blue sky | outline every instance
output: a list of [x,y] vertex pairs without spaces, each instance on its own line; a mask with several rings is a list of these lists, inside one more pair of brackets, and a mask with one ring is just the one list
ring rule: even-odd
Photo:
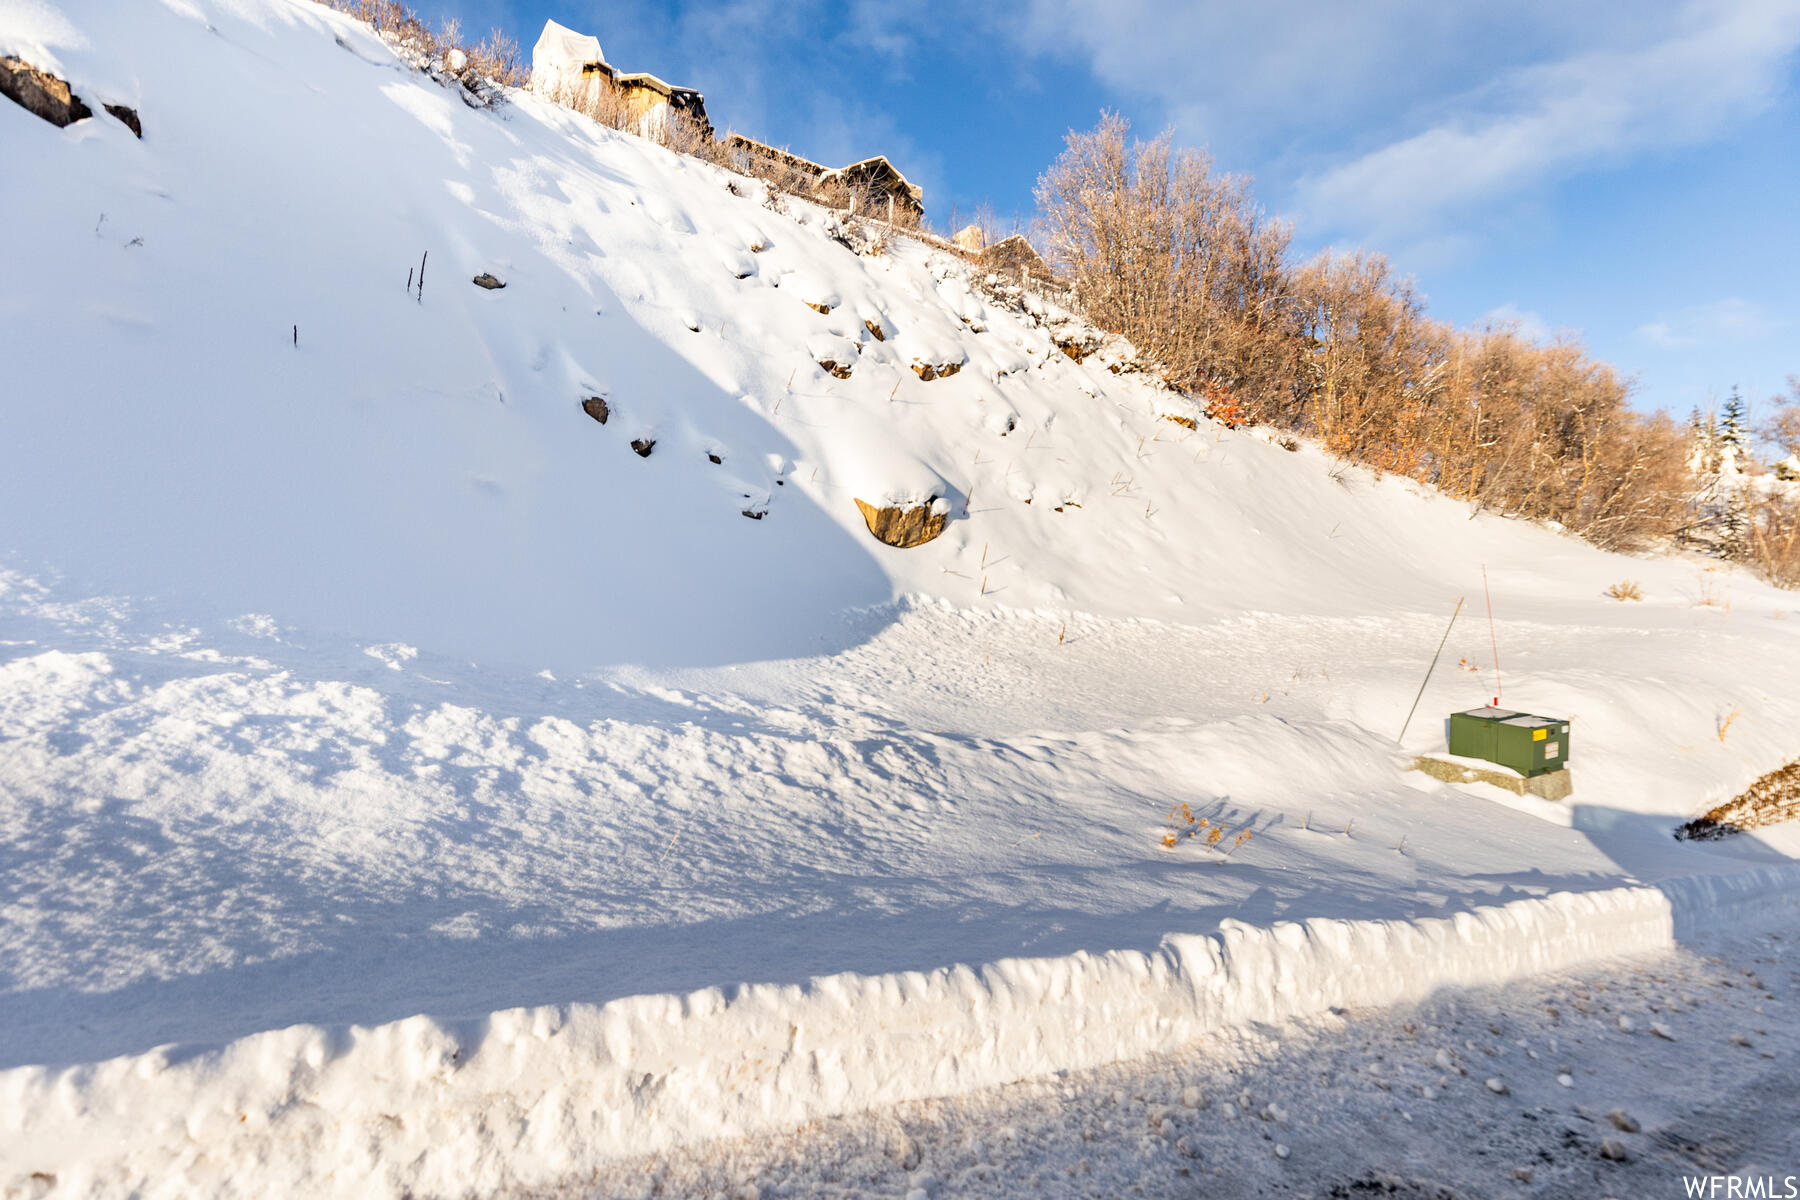
[[468,32],[500,26],[529,50],[546,16],[600,39],[609,62],[701,89],[714,121],[832,164],[883,152],[926,191],[928,210],[941,227],[987,203],[1002,220],[1031,217],[1033,184],[1069,129],[1091,127],[1103,107],[1123,112],[1146,137],[1169,127],[1181,143],[1209,148],[1221,170],[1252,175],[1263,204],[1296,223],[1299,249],[1371,247],[1415,277],[1437,316],[1465,324],[1498,314],[1541,334],[1572,329],[1598,355],[1638,379],[1640,404],[1680,412],[1717,403],[1735,383],[1756,403],[1783,389],[1800,357],[1800,0],[1719,0],[1712,2],[1514,0],[1504,5],[1445,4],[1440,0],[1311,1],[998,0],[984,7],[936,0],[414,0],[422,16],[458,16]]

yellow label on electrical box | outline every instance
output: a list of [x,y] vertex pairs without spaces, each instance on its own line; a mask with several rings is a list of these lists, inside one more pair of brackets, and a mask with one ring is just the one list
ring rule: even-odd
[[1547,729],[1540,728],[1533,731],[1533,741],[1543,741],[1547,739]]

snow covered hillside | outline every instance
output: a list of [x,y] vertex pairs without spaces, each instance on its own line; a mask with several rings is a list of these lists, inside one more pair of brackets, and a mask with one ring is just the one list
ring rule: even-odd
[[[839,217],[520,94],[489,109],[405,66],[366,28],[305,0],[0,0],[0,49],[142,116],[143,139],[105,114],[61,129],[0,101],[0,232],[15,285],[0,298],[0,1186],[89,1194],[396,1195],[552,1182],[612,1154],[1144,1054],[1260,1011],[1397,998],[1666,942],[1721,921],[1788,915],[1790,829],[1684,845],[1669,830],[1800,752],[1800,602],[1698,558],[1626,559],[1204,418],[1108,350],[1074,361],[1064,313],[992,300],[960,259],[903,238],[861,254]],[[1558,806],[1406,772],[1412,753],[1443,749],[1443,716],[1503,689],[1508,706],[1573,718],[1574,799]],[[871,538],[858,506],[937,504],[943,535],[904,551]],[[1402,749],[1394,740],[1457,598],[1470,599]],[[1177,805],[1226,836],[1160,844]],[[1643,603],[1604,594],[1632,578]]]

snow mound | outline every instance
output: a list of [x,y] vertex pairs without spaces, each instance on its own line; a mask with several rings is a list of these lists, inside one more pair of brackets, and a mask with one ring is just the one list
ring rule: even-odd
[[297,1027],[252,1036],[216,1052],[180,1057],[163,1050],[59,1072],[33,1068],[0,1073],[6,1159],[20,1187],[37,1168],[53,1176],[79,1162],[73,1185],[88,1196],[197,1193],[226,1197],[284,1194],[355,1197],[485,1193],[581,1176],[608,1159],[704,1138],[741,1136],[866,1106],[969,1090],[1171,1050],[1231,1026],[1418,999],[1443,986],[1478,986],[1671,945],[1675,934],[1792,916],[1800,907],[1800,873],[1785,867],[1719,880],[1521,900],[1444,919],[1387,922],[1311,921],[1260,928],[1228,921],[1216,937],[1172,937],[1151,954],[1125,951],[877,977],[839,975],[788,988],[757,987],[497,1012],[480,1021],[449,1025],[420,1016],[372,1028]]

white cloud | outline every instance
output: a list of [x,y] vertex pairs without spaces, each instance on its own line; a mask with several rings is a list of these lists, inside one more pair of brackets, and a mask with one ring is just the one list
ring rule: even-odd
[[1183,142],[1210,144],[1227,170],[1253,169],[1264,177],[1263,194],[1299,217],[1305,232],[1396,248],[1441,237],[1501,202],[1595,165],[1707,139],[1768,105],[1787,84],[1786,67],[1800,41],[1800,0],[1519,0],[1506,4],[1447,4],[1439,0],[1366,0],[1353,4],[1321,4],[1313,0],[1200,0],[1175,7],[1155,0],[1028,0],[1013,37],[1031,52],[1077,60],[1124,96],[1144,98],[1155,110],[1137,112],[1140,126],[1171,120]]
[[1353,4],[1297,0],[1196,0],[1176,5],[1163,0],[1026,0],[1020,19],[1004,13],[995,24],[1032,52],[1083,61],[1097,78],[1129,96],[1151,97],[1189,141],[1246,148],[1327,130],[1359,129],[1374,119],[1392,120],[1440,95],[1459,92],[1508,63],[1528,63],[1543,46],[1629,41],[1669,0],[1592,0],[1576,6],[1559,0],[1514,0],[1506,4],[1447,4],[1439,0],[1361,0]]
[[1633,154],[1702,141],[1772,102],[1785,84],[1785,63],[1800,42],[1800,0],[1737,0],[1733,3],[1696,5],[1684,10],[1674,31],[1653,45],[1630,51],[1595,51],[1513,71],[1459,103],[1454,114],[1424,130],[1299,181],[1300,208],[1309,219],[1325,227],[1353,230],[1379,240],[1409,235],[1493,201],[1602,162],[1617,162]]
[[1640,326],[1636,331],[1637,337],[1662,349],[1687,350],[1758,341],[1781,329],[1785,323],[1756,304],[1736,297],[1731,297],[1710,303],[1688,307]]
[[1557,331],[1537,312],[1522,309],[1510,302],[1489,311],[1482,319],[1482,323],[1515,328],[1520,335],[1534,342],[1550,342]]

